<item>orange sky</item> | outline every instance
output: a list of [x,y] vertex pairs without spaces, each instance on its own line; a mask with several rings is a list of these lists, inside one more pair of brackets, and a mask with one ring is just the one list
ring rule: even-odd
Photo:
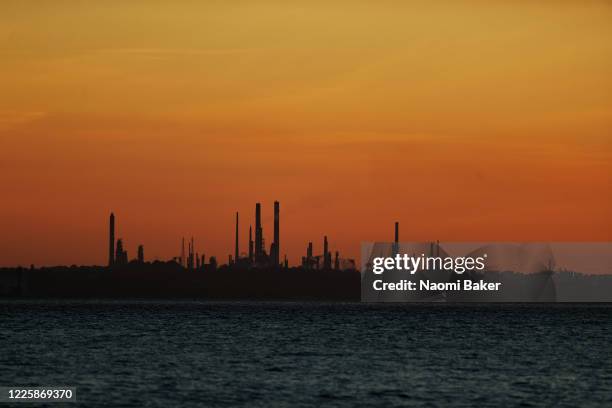
[[254,202],[263,202],[265,243],[272,243],[272,201],[281,201],[281,250],[296,264],[311,240],[320,253],[323,233],[329,236],[331,247],[350,257],[358,257],[360,241],[391,240],[394,220],[400,220],[402,240],[525,240],[612,241],[612,5],[603,1],[413,1],[308,1],[158,2],[2,1],[0,13],[0,265],[59,264],[105,264],[107,255],[107,216],[112,209],[117,216],[118,236],[124,238],[130,257],[142,242],[147,258],[167,259],[178,254],[181,235],[194,236],[198,250],[225,260],[233,248],[233,212],[241,211],[242,250],[246,250],[248,223],[254,223]]

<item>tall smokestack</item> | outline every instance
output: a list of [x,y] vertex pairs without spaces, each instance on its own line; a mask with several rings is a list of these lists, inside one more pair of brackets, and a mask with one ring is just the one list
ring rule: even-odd
[[249,229],[249,262],[252,263],[253,261],[253,249],[252,230],[252,226],[250,226]]
[[280,206],[278,201],[275,201],[274,204],[274,260],[274,265],[277,266],[279,265],[280,257],[280,248],[279,225],[279,220]]
[[324,236],[324,248],[323,255],[324,269],[331,269],[331,255],[329,252],[328,241],[327,236]]
[[399,222],[395,222],[395,228],[394,243],[392,248],[393,256],[397,255],[399,251]]
[[327,236],[324,236],[324,255],[327,255],[328,251],[328,241]]
[[108,266],[111,267],[114,265],[115,261],[115,218],[114,213],[110,213],[109,224],[109,253]]
[[396,245],[398,244],[399,240],[399,222],[395,222],[395,236],[394,241]]
[[339,251],[336,251],[335,253],[334,268],[335,270],[339,270],[340,268]]
[[189,260],[190,258],[189,265],[189,269],[192,270],[194,269],[194,255],[195,251],[194,246],[194,239],[192,236],[191,241],[190,251]]
[[182,240],[181,255],[181,266],[185,267],[185,261],[186,263],[185,254],[185,240],[183,236]]
[[263,239],[262,235],[261,216],[261,204],[256,202],[256,223],[255,236],[256,234],[255,243],[255,258],[257,262],[263,254]]
[[240,213],[236,212],[236,216],[235,235],[235,253],[234,258],[237,262],[239,258],[239,214]]

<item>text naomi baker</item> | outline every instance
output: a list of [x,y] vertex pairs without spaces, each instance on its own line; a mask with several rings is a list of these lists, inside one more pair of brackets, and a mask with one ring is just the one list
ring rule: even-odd
[[420,280],[417,286],[417,282],[406,280],[402,280],[395,282],[384,282],[381,280],[375,280],[373,283],[374,290],[379,291],[415,291],[417,290],[424,291],[495,291],[499,290],[501,283],[497,282],[486,282],[483,280],[476,281],[468,280],[458,280],[454,282],[433,282],[429,280]]

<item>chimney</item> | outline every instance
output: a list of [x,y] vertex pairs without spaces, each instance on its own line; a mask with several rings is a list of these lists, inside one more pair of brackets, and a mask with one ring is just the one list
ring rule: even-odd
[[186,263],[185,256],[185,240],[183,236],[182,240],[181,255],[180,262],[181,260],[181,266],[185,267],[185,261]]
[[253,261],[253,249],[252,230],[252,226],[250,226],[249,229],[249,261],[252,265]]
[[395,222],[395,236],[394,241],[396,245],[398,244],[399,240],[399,222]]
[[395,222],[395,230],[394,243],[392,249],[393,256],[397,255],[399,251],[399,222]]
[[279,225],[279,220],[280,206],[278,201],[274,201],[274,252],[273,257],[274,265],[277,266],[279,265],[280,249]]
[[307,251],[307,255],[306,259],[307,261],[306,266],[307,264],[307,269],[311,269],[313,265],[313,243],[309,241]]
[[142,264],[143,262],[144,264],[144,249],[143,245],[139,245],[138,248],[137,255],[138,263]]
[[111,267],[114,265],[115,261],[115,218],[114,213],[110,213],[109,224],[109,251],[108,266]]
[[327,270],[332,268],[331,267],[331,255],[329,252],[329,250],[327,236],[324,236],[324,243],[323,260],[324,264],[323,268]]
[[335,253],[334,268],[335,270],[339,270],[340,269],[339,256],[339,251],[336,251]]
[[255,243],[255,260],[258,262],[263,254],[263,239],[262,235],[261,216],[261,204],[256,202],[256,225],[255,236],[256,234]]
[[195,265],[195,261],[194,257],[195,253],[194,239],[192,236],[191,241],[191,249],[190,260],[191,258],[190,265],[190,269],[193,270]]
[[240,213],[236,212],[236,216],[235,233],[235,251],[234,258],[237,262],[238,261],[239,257],[239,214]]
[[116,246],[116,254],[115,258],[116,264],[121,265],[123,265],[127,263],[127,254],[125,250],[123,248],[123,242],[121,238],[120,237],[117,241]]

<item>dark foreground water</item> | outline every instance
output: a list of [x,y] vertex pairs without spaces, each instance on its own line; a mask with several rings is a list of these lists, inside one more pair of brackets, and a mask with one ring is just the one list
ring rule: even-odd
[[505,406],[612,406],[612,305],[390,305],[301,303],[117,302],[0,301],[0,386],[24,385],[35,386],[59,385],[76,386],[79,403],[68,406],[237,406],[256,407],[285,406]]

